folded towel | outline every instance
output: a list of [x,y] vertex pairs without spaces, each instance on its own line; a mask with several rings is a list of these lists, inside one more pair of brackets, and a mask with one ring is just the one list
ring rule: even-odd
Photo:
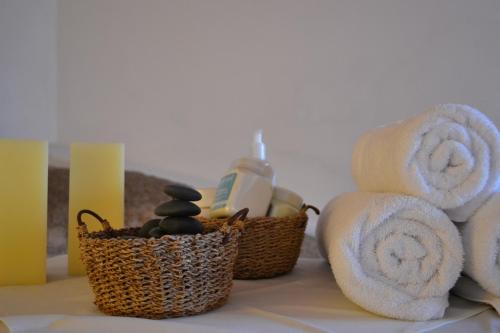
[[493,191],[500,181],[500,135],[494,124],[484,115],[471,107],[463,105],[448,104],[437,106],[428,111],[408,120],[385,127],[375,129],[365,134],[358,140],[353,154],[352,165],[353,177],[361,191],[386,192],[402,193],[423,198],[437,206],[446,210],[452,220],[458,222],[466,221]]
[[350,300],[369,311],[388,317],[406,320],[427,320],[442,317],[448,304],[448,292],[453,286],[461,271],[463,250],[458,232],[445,213],[420,199],[406,196],[384,193],[357,192],[344,194],[331,201],[322,212],[318,223],[317,236],[323,252],[327,254],[333,273],[340,288]]
[[500,192],[495,192],[484,205],[480,207],[467,223],[463,223],[457,224],[462,235],[465,256],[464,271],[467,275],[479,283],[482,288],[495,296],[500,297]]

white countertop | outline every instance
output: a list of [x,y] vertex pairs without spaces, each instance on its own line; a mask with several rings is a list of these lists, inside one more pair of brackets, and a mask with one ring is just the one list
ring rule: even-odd
[[319,259],[301,259],[292,273],[278,278],[261,280],[236,280],[228,303],[217,310],[196,316],[161,320],[153,320],[105,316],[93,305],[93,295],[85,277],[67,277],[66,272],[66,256],[58,256],[48,260],[48,283],[44,285],[0,287],[0,333],[7,332],[39,333],[44,332],[177,332],[274,332],[360,332],[367,331],[371,333],[384,332],[481,332],[500,332],[500,317],[487,306],[463,300],[454,296],[450,296],[450,305],[444,319],[425,322],[410,322],[387,319],[367,312],[346,299],[334,281],[333,276],[326,262]]

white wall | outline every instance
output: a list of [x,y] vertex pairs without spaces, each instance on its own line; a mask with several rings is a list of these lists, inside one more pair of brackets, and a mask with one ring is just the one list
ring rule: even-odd
[[435,103],[454,102],[470,104],[485,112],[500,126],[500,2],[456,0],[436,1],[269,0],[247,1],[223,0],[199,1],[181,0],[157,1],[113,0],[59,1],[59,138],[64,143],[75,141],[121,141],[126,143],[128,166],[197,185],[215,184],[231,160],[247,153],[253,130],[262,127],[269,150],[269,158],[277,172],[279,184],[300,192],[307,202],[322,206],[336,194],[353,188],[349,169],[351,150],[357,136],[369,128],[410,116]]
[[57,46],[57,0],[0,0],[0,137],[27,138],[50,140],[55,140],[57,135]]

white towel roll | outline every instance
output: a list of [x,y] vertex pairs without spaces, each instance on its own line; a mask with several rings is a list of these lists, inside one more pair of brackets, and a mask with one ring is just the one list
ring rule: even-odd
[[388,317],[406,320],[427,320],[442,317],[448,304],[448,292],[453,286],[461,271],[463,250],[458,232],[444,212],[417,198],[392,194],[358,192],[344,194],[331,201],[322,212],[318,223],[317,236],[323,253],[327,253],[336,281],[346,296],[355,303],[372,312]]
[[446,209],[451,219],[457,222],[465,222],[493,191],[500,181],[500,135],[494,124],[482,113],[468,106],[452,104],[437,105],[428,111],[402,122],[372,130],[361,137],[356,144],[352,160],[352,173],[360,191],[387,192],[402,193],[423,198],[442,209]]
[[473,279],[484,289],[495,296],[500,297],[500,193],[496,191],[482,207],[480,207],[467,223],[460,223],[459,228],[462,234],[465,257],[464,268],[464,272]]

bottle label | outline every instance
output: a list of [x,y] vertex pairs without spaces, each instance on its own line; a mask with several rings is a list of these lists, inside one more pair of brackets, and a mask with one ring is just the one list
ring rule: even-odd
[[216,193],[214,204],[211,209],[212,211],[220,208],[224,207],[229,197],[237,175],[236,173],[230,173],[222,178],[217,188]]

